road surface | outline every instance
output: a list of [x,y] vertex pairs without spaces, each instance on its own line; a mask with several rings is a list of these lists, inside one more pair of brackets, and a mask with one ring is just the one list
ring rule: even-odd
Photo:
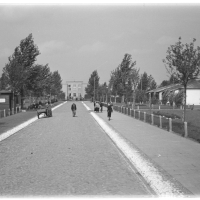
[[[72,102],[67,102],[66,104],[54,110],[52,118],[43,118],[38,120],[6,139],[0,142],[0,196],[36,196],[40,195],[51,196],[59,196],[68,195],[77,196],[81,195],[110,196],[128,195],[144,197],[151,196],[152,192],[148,187],[143,180],[124,157],[110,139],[101,128],[90,114],[91,111],[86,110],[81,102],[76,102],[78,108],[76,117],[73,117],[70,109]],[[106,111],[102,114],[106,115]]]

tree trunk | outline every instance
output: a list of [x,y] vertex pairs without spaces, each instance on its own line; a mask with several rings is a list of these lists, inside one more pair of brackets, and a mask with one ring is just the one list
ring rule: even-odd
[[135,107],[135,99],[136,93],[137,92],[133,91],[133,100],[132,109],[136,108]]
[[22,87],[20,94],[21,94],[21,109],[25,108],[23,107],[24,97],[24,91]]
[[182,117],[183,122],[185,122],[186,116],[186,91],[187,85],[185,86],[184,84],[184,91],[183,95],[184,93],[183,98],[184,103],[183,106],[184,106],[183,113],[183,119]]

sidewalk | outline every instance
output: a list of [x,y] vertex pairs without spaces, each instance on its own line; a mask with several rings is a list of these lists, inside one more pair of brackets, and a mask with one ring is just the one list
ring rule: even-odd
[[21,112],[7,117],[1,118],[0,119],[0,135],[5,132],[15,127],[32,118],[36,116],[36,111],[28,111],[26,112]]
[[[111,121],[108,121],[107,116],[106,108],[104,107],[103,113],[95,113],[104,120],[119,133],[130,142],[153,162],[156,166],[160,168],[163,173],[167,173],[171,177],[177,181],[184,187],[196,196],[200,196],[200,144],[189,139],[185,138],[173,133],[168,132],[162,129],[156,127],[115,111],[112,114]],[[93,104],[89,102],[83,102],[88,106],[93,110]]]
[[[13,115],[7,116],[9,117],[0,118],[0,135],[5,132],[15,127],[32,118],[37,116],[37,112],[36,110],[32,110],[32,111],[21,112]],[[54,104],[54,107],[59,104],[62,102],[58,102]]]

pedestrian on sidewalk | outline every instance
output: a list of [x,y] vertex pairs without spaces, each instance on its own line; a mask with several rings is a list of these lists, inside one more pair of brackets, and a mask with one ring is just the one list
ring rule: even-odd
[[103,104],[104,103],[100,102],[101,113],[103,110]]
[[108,103],[107,108],[107,115],[110,122],[111,114],[113,111],[111,103]]
[[76,109],[76,104],[74,102],[71,107],[73,117],[75,117],[77,108]]

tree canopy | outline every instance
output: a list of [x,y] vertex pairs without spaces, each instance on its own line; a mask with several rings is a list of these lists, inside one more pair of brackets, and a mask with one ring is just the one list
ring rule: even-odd
[[37,57],[40,53],[38,48],[34,41],[32,34],[29,34],[25,39],[21,40],[19,45],[14,49],[14,53],[8,57],[8,63],[6,63],[0,80],[1,89],[11,90],[15,93],[20,94],[22,98],[21,105],[23,108],[23,98],[28,95],[32,95],[37,97],[49,94],[50,90],[48,89],[51,88],[51,94],[57,95],[61,93],[62,85],[62,81],[59,73],[56,71],[52,73],[49,68],[48,64],[44,65],[36,64],[35,62]]
[[174,45],[170,45],[170,47],[168,47],[166,59],[162,59],[169,74],[170,74],[184,86],[184,108],[183,119],[185,122],[186,100],[186,91],[187,85],[189,80],[192,80],[198,78],[200,71],[200,47],[195,48],[194,45],[196,39],[192,39],[194,40],[189,44],[183,44],[180,37],[178,42]]
[[96,97],[98,93],[99,83],[99,79],[101,78],[99,78],[97,70],[96,70],[94,71],[93,71],[88,81],[87,87],[85,88],[86,94],[90,97],[92,97],[96,99],[95,97]]

